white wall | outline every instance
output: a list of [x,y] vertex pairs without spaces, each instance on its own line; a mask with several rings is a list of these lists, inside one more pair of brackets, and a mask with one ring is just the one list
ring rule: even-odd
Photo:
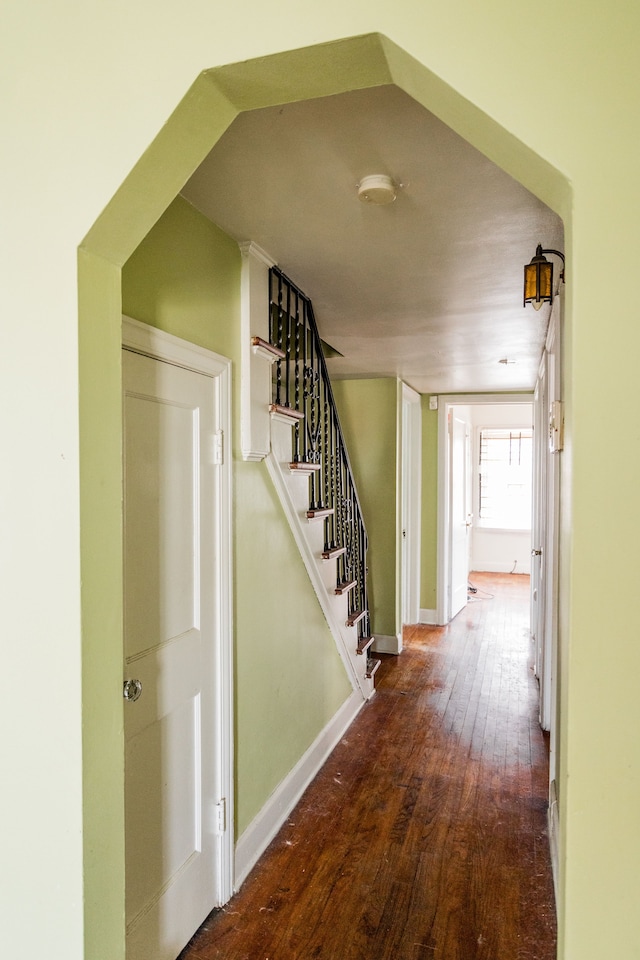
[[474,521],[472,530],[470,567],[471,571],[480,571],[530,573],[531,530],[509,530],[481,527],[478,523],[479,512],[477,470],[479,458],[479,429],[489,427],[523,428],[532,426],[533,409],[531,404],[505,404],[501,405],[482,404],[471,406],[472,435],[472,464],[473,507]]
[[472,535],[471,558],[470,571],[483,571],[530,574],[531,531],[514,531],[487,529],[474,527]]

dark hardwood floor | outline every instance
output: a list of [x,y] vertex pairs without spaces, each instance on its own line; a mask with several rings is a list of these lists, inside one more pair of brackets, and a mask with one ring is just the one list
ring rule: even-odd
[[546,826],[547,747],[537,720],[537,686],[532,669],[532,646],[528,635],[529,577],[473,573],[478,594],[447,628],[420,626],[405,628],[405,650],[399,658],[386,656],[377,674],[377,694],[357,718],[239,893],[221,910],[213,912],[179,960],[357,960],[552,960],[555,956],[555,911]]

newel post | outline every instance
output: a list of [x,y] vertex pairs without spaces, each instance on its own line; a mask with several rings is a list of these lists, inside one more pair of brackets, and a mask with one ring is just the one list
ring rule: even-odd
[[270,450],[270,422],[269,405],[271,401],[271,364],[277,358],[263,349],[260,344],[269,342],[269,270],[275,263],[254,241],[239,243],[242,258],[241,281],[241,449],[243,460],[256,461],[263,460]]

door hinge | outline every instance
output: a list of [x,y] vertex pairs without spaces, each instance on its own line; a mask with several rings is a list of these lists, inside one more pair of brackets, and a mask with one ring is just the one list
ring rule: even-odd
[[224,461],[224,435],[222,430],[220,428],[213,436],[213,465],[222,465]]
[[226,831],[227,827],[226,802],[226,798],[223,798],[217,802],[214,807],[214,829],[217,834],[222,834]]

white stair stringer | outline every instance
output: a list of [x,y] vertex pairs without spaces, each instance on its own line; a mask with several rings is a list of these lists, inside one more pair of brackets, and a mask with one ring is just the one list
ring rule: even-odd
[[324,560],[321,555],[324,548],[324,522],[318,519],[309,521],[306,514],[309,508],[309,481],[308,476],[297,474],[290,469],[292,454],[291,424],[274,415],[271,419],[271,449],[265,461],[302,558],[354,690],[359,691],[365,700],[371,699],[375,691],[374,680],[366,677],[367,655],[357,655],[357,628],[345,625],[348,614],[348,596],[335,594],[336,580],[336,559]]

